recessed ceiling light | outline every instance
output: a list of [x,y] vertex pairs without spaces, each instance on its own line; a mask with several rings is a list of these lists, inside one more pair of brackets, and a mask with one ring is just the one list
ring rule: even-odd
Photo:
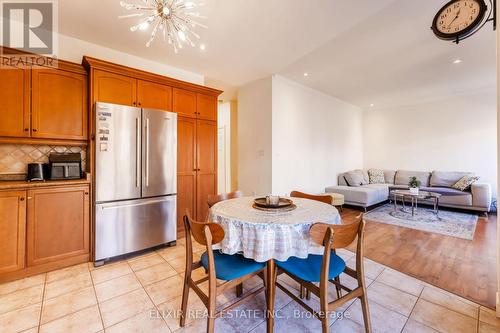
[[462,63],[462,60],[459,58],[458,58],[454,60],[453,63],[454,64],[458,64]]
[[206,48],[205,44],[200,44],[199,49],[200,47],[200,50],[204,51]]
[[302,75],[304,75],[304,77],[308,77],[309,75],[310,74],[306,72]]
[[372,103],[371,102],[370,107],[374,107],[374,104]]

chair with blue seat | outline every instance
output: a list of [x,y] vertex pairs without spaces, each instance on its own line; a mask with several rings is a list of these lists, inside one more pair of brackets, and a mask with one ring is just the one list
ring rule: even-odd
[[[363,251],[364,229],[365,223],[361,215],[355,223],[343,225],[332,225],[320,223],[313,225],[310,230],[311,239],[325,247],[323,255],[310,255],[304,259],[293,257],[284,262],[276,261],[279,272],[286,274],[318,297],[320,301],[320,311],[316,311],[280,283],[275,284],[279,288],[322,322],[322,333],[329,332],[329,317],[328,313],[334,311],[342,305],[355,298],[360,298],[366,333],[371,332],[371,327],[363,265]],[[356,263],[356,269],[348,268],[343,259],[335,254],[334,250],[347,247],[357,238]],[[357,288],[351,289],[341,284],[337,278],[342,272],[357,280]],[[331,283],[347,292],[331,302],[328,299],[328,288]]]
[[[219,251],[212,248],[212,246],[219,243],[224,239],[225,234],[221,226],[215,223],[194,221],[187,212],[184,218],[186,237],[186,265],[181,310],[180,326],[184,327],[186,323],[187,307],[190,288],[192,288],[207,308],[207,332],[212,333],[214,330],[215,319],[222,314],[228,309],[238,305],[244,301],[262,291],[264,287],[259,288],[243,296],[236,302],[230,305],[224,309],[216,312],[216,297],[228,289],[237,287],[247,280],[257,275],[262,275],[265,268],[265,263],[259,263],[253,260],[246,258],[239,254],[231,255],[224,254]],[[199,244],[206,246],[206,252],[202,253],[200,261],[193,262],[193,250],[192,237]],[[194,269],[204,268],[208,276],[195,281],[191,276]],[[208,295],[198,286],[208,280]]]

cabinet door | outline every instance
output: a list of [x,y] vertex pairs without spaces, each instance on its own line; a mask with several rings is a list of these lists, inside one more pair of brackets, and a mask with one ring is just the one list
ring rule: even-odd
[[48,263],[75,256],[89,253],[89,186],[77,186],[73,187],[28,190],[27,247],[27,266],[33,266]]
[[197,188],[197,219],[202,221],[207,218],[208,210],[208,203],[207,205],[208,196],[217,193],[217,123],[212,121],[197,120],[197,178],[196,182]]
[[179,114],[184,116],[196,118],[196,93],[186,90],[174,88],[173,91],[173,111]]
[[87,79],[86,75],[78,74],[61,70],[49,69],[32,69],[32,137],[56,139],[62,139],[87,140],[88,111],[87,104]]
[[136,92],[137,80],[133,78],[108,72],[98,70],[94,70],[94,102],[101,102],[117,104],[121,105],[136,106]]
[[194,219],[196,216],[196,131],[196,120],[192,118],[182,117],[178,117],[178,136],[177,140],[178,144],[177,173],[177,222],[178,232],[184,230],[183,217],[187,208]]
[[30,131],[30,70],[26,69],[2,68],[0,71],[0,98],[2,105],[0,111],[0,136],[21,137],[30,137]]
[[208,120],[217,120],[217,96],[212,96],[200,94],[197,94],[197,106],[198,118]]
[[26,211],[26,191],[5,191],[0,193],[0,273],[12,272],[24,268],[25,248]]
[[139,80],[137,82],[137,98],[139,107],[155,109],[168,111],[172,111],[172,88],[168,86],[163,85],[147,81]]

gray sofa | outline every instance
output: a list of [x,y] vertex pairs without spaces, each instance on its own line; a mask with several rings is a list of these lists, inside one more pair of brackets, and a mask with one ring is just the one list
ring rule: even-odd
[[353,170],[362,173],[362,185],[357,184],[353,186],[349,185],[346,180],[346,172],[338,176],[338,186],[329,186],[324,191],[328,193],[338,193],[344,195],[345,204],[366,208],[383,202],[391,199],[391,190],[396,189],[408,189],[409,178],[414,176],[421,181],[421,190],[440,193],[442,195],[440,199],[440,206],[445,207],[458,208],[478,211],[483,212],[489,212],[492,199],[491,184],[483,183],[473,183],[468,191],[460,191],[450,187],[465,175],[472,175],[472,173],[464,172],[452,172],[436,171],[430,172],[398,170],[384,170],[384,177],[385,183],[381,184],[370,184],[369,179],[368,170]]

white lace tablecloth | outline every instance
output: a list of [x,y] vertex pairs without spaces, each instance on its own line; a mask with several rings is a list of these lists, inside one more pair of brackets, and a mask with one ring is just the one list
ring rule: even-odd
[[320,222],[331,224],[341,224],[341,219],[337,209],[333,206],[323,203],[306,199],[290,198],[298,206],[295,210],[287,212],[266,212],[252,208],[254,197],[243,197],[219,202],[210,209],[209,220],[218,223],[222,226],[225,232],[225,237],[219,245],[223,253],[232,254],[240,252],[246,257],[262,262],[272,259],[284,261],[293,256],[305,259],[309,253],[322,253],[322,247],[309,240],[309,230],[312,224]]

